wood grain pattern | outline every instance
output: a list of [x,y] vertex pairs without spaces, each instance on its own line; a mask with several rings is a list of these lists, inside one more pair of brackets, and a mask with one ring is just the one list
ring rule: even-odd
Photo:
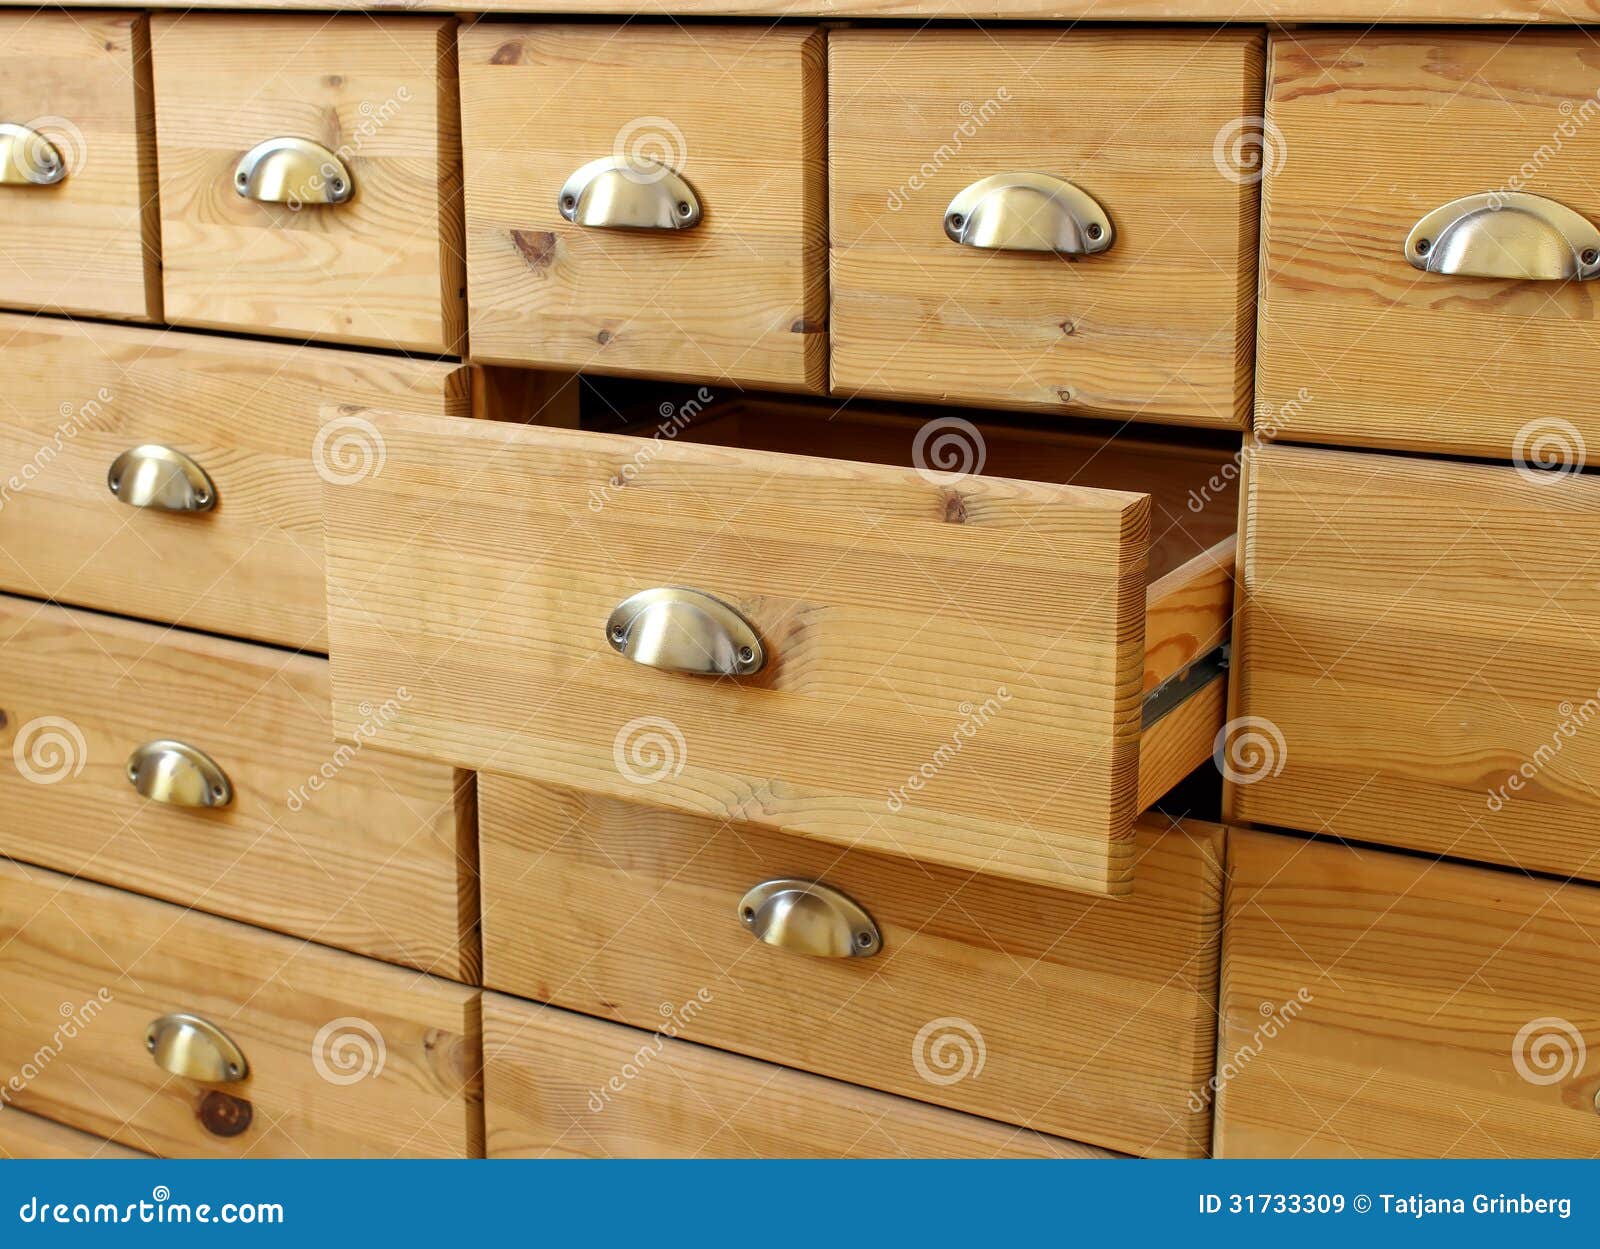
[[[483,360],[695,380],[728,379],[790,389],[826,389],[825,67],[821,32],[787,27],[699,27],[634,25],[478,25],[461,34],[470,308],[474,355]],[[587,229],[567,222],[559,213],[560,189],[575,169],[614,152],[641,154],[667,163],[687,179],[703,203],[702,223],[684,231]]]
[[[1235,587],[1236,537],[1230,536],[1150,583],[1147,592],[1144,690],[1148,691],[1229,640]],[[1211,505],[1219,519],[1229,518],[1237,505],[1224,501]],[[1190,529],[1173,525],[1167,532],[1191,535]]]
[[[385,755],[369,746],[337,748],[331,737],[327,664],[309,657],[0,596],[0,742],[16,765],[0,768],[0,853],[452,977],[474,980],[477,967],[475,838],[470,779],[444,765]],[[150,802],[131,788],[125,762],[137,745],[175,737],[208,753],[229,776],[237,796],[226,809],[197,810]],[[397,713],[405,697],[393,691],[364,714],[370,728]]]
[[147,1156],[95,1136],[7,1106],[0,1115],[0,1159],[24,1160],[85,1159],[134,1159]]
[[1239,646],[1237,714],[1267,721],[1280,742],[1259,759],[1237,758],[1243,772],[1259,778],[1234,790],[1234,818],[1569,875],[1600,877],[1600,843],[1594,818],[1600,806],[1600,643],[1591,624],[1600,614],[1600,479],[1588,475],[1530,480],[1511,468],[1279,447],[1254,455],[1249,478]]
[[[1401,23],[1405,22],[1562,23],[1594,23],[1600,11],[1593,0],[1260,0],[1244,14],[1235,0],[988,0],[979,8],[968,0],[673,0],[655,10],[661,14],[691,17],[753,17],[1083,20],[1102,21],[1255,21]],[[245,6],[237,0],[148,0],[148,8],[305,10],[359,11],[372,9],[372,0],[256,0]],[[640,12],[639,0],[543,0],[539,10],[555,14],[634,16]],[[477,0],[465,6],[448,0],[412,0],[408,7],[422,11],[527,13],[527,0]],[[64,0],[62,8],[92,7],[103,0]],[[0,0],[5,5],[30,4],[34,0]]]
[[[318,651],[327,648],[319,467],[337,473],[360,471],[377,450],[349,416],[323,433],[325,405],[373,406],[443,415],[468,414],[468,371],[457,366],[177,332],[0,315],[0,363],[7,379],[0,402],[0,585],[20,593]],[[108,492],[105,473],[119,453],[148,442],[174,447],[197,460],[217,486],[217,505],[206,514],[182,515],[124,506]]]
[[[465,319],[454,21],[418,17],[159,16],[152,21],[165,294],[168,321],[452,354],[463,351]],[[341,205],[296,207],[248,201],[233,190],[233,171],[240,156],[261,141],[284,135],[313,139],[344,157],[355,187],[353,199]]]
[[1218,1156],[1455,1157],[1593,1157],[1600,1149],[1600,1121],[1593,1102],[1600,1085],[1600,996],[1595,991],[1600,895],[1593,887],[1559,884],[1487,869],[1257,833],[1231,833],[1222,998],[1221,1061],[1235,1070],[1221,1087],[1217,1118]]
[[51,142],[66,161],[68,176],[54,185],[0,187],[0,303],[11,306],[156,321],[162,317],[154,153],[150,142],[148,24],[144,14],[98,10],[83,13],[0,13],[0,120],[30,126]]
[[1540,432],[1562,436],[1580,460],[1586,442],[1590,463],[1600,447],[1600,423],[1583,370],[1572,367],[1592,349],[1600,285],[1433,276],[1413,269],[1402,252],[1408,232],[1426,212],[1464,195],[1519,189],[1554,199],[1592,219],[1600,219],[1600,195],[1591,174],[1600,153],[1600,54],[1584,32],[1370,32],[1294,32],[1273,37],[1269,111],[1283,151],[1266,178],[1258,429],[1268,419],[1281,438],[1509,458],[1535,446]]
[[1225,724],[1227,682],[1224,676],[1216,676],[1141,732],[1138,801],[1139,810],[1144,811],[1157,802],[1193,771],[1212,758],[1216,737]]
[[[1212,152],[1218,133],[1259,111],[1264,43],[1256,31],[947,31],[837,30],[829,41],[832,382],[836,392],[891,395],[1082,414],[1238,427],[1247,411],[1252,357],[1256,189],[1219,171]],[[1067,178],[1096,198],[1111,217],[1116,240],[1108,252],[1083,259],[955,246],[943,235],[943,214],[954,195],[977,179],[1010,171],[1046,171]]]
[[[484,773],[480,778],[486,985],[636,1026],[662,1027],[662,1003],[672,1003],[678,1036],[1120,1151],[1160,1155],[1204,1154],[1210,1115],[1190,1113],[1187,1098],[1212,1074],[1221,829],[1149,818],[1135,836],[1137,890],[1128,899],[1096,899],[772,833],[749,823],[724,823]],[[823,880],[863,905],[880,929],[884,950],[870,959],[811,959],[756,942],[737,920],[739,898],[762,880],[788,876]],[[961,1038],[982,1038],[983,1069],[957,1080],[943,1067]],[[920,1075],[919,1059],[940,1081]]]
[[489,1158],[1107,1158],[1106,1151],[671,1039],[661,1031],[642,1031],[495,994],[484,994],[485,1106]]
[[[481,1044],[477,990],[22,865],[0,861],[0,995],[12,1008],[0,1037],[0,1070],[23,1073],[20,1090],[8,1084],[15,1105],[149,1153],[174,1157],[314,1157],[481,1156]],[[167,1073],[145,1052],[145,1030],[151,1020],[174,1011],[195,1012],[223,1029],[244,1052],[251,1068],[245,1080],[222,1086],[201,1085]],[[247,1130],[225,1137],[203,1127],[202,1104],[219,1091],[252,1104]]]
[[[1101,892],[1128,890],[1136,780],[1148,498],[1139,495],[984,476],[939,485],[906,468],[562,429],[374,414],[387,446],[384,472],[325,492],[336,732],[346,737],[377,693],[404,685],[412,698],[374,740],[392,749],[653,802],[683,811],[750,820],[826,841]],[[611,650],[603,629],[611,608],[640,589],[690,583],[738,606],[769,644],[768,666],[749,681],[707,680],[635,665]],[[981,729],[961,732],[983,708]]]

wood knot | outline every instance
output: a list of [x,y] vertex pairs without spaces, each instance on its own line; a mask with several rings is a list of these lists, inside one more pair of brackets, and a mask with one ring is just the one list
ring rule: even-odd
[[602,346],[606,345],[612,341],[614,337],[611,331],[604,329],[600,329],[596,335],[596,340],[598,344]]
[[529,269],[536,272],[547,268],[553,263],[557,244],[556,234],[546,231],[532,231],[513,229],[510,233],[510,238]]
[[520,64],[522,59],[522,43],[518,39],[502,43],[491,56],[490,63],[497,65],[511,65]]
[[791,332],[799,334],[814,334],[824,332],[825,326],[821,323],[803,317],[793,321],[790,327]]
[[945,523],[958,524],[964,524],[968,517],[967,507],[963,496],[956,491],[947,491],[944,496],[944,513],[943,518]]

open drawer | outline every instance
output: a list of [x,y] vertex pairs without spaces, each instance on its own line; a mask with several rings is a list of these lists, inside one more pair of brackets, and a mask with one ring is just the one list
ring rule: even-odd
[[664,406],[661,423],[623,434],[368,412],[384,441],[383,470],[325,490],[335,733],[348,738],[363,726],[361,707],[408,694],[372,744],[482,769],[962,869],[1108,894],[1132,888],[1134,816],[1205,759],[1223,717],[1220,653],[1232,599],[1232,500],[1191,508],[1218,479],[1225,453],[974,425],[786,402]]

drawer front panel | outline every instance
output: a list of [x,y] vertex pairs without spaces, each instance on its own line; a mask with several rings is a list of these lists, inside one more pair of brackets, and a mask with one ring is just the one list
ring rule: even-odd
[[[530,426],[384,417],[385,471],[326,493],[336,730],[348,737],[377,692],[406,686],[412,698],[375,740],[394,749],[719,817],[745,819],[831,842],[1104,892],[1128,889],[1137,766],[1147,497],[978,476],[938,485],[910,469]],[[633,663],[612,649],[607,618],[623,600],[651,588],[689,585],[736,607],[765,642],[766,667],[746,679],[715,679]]]
[[[1600,737],[1583,727],[1600,715],[1600,643],[1591,624],[1600,614],[1600,479],[1585,475],[1530,478],[1510,468],[1279,447],[1255,454],[1247,472],[1247,552],[1241,608],[1236,737],[1230,744],[1234,813],[1246,820],[1568,875],[1600,877],[1600,838],[1595,833]],[[1251,739],[1267,745],[1266,754],[1250,756]]]
[[[312,658],[0,596],[0,743],[8,751],[0,776],[0,853],[442,974],[471,979],[476,967],[472,781],[447,766],[386,755],[368,745],[337,747],[332,740],[326,662]],[[133,751],[148,742],[177,740],[204,752],[224,774],[234,793],[225,807],[200,808],[144,798],[126,770]],[[367,713],[370,726],[396,714],[405,695],[395,693]]]
[[[1209,1139],[1209,1115],[1190,1112],[1189,1100],[1211,1075],[1221,832],[1208,826],[1139,828],[1138,888],[1130,898],[1100,900],[826,846],[744,825],[731,825],[484,774],[481,785],[486,981],[492,987],[642,1027],[659,1028],[668,1002],[677,1035],[791,1066],[1121,1151],[1160,1155],[1203,1154]],[[865,958],[812,957],[757,941],[740,921],[741,898],[758,883],[780,878],[821,880],[865,909],[881,936],[880,952]]]
[[1217,1147],[1218,1156],[1594,1157],[1600,1143],[1595,1097],[1600,1088],[1600,1001],[1594,933],[1600,924],[1600,892],[1587,885],[1562,885],[1494,870],[1256,833],[1232,833],[1226,922]]
[[1463,270],[1457,274],[1419,271],[1413,231],[1427,214],[1466,197],[1492,195],[1508,206],[1522,194],[1542,197],[1600,223],[1600,191],[1591,174],[1600,153],[1600,132],[1593,125],[1600,74],[1591,39],[1583,32],[1415,31],[1299,32],[1273,40],[1268,110],[1281,158],[1268,161],[1257,428],[1269,421],[1282,437],[1540,461],[1553,453],[1575,463],[1600,451],[1600,423],[1581,361],[1593,348],[1600,282],[1473,276],[1533,259],[1540,270],[1574,261],[1574,252],[1521,209],[1484,213],[1430,243],[1426,259]]
[[[1237,427],[1249,401],[1257,187],[1225,158],[1230,136],[1243,136],[1260,109],[1263,40],[1254,32],[1182,31],[843,31],[829,36],[832,382],[836,391]],[[1066,180],[1093,199],[1108,221],[1100,238],[1079,233],[1084,246],[1110,245],[1085,255],[962,246],[945,235],[957,194],[983,178],[1038,172]],[[1030,241],[1048,232],[1037,217],[1026,217]]]
[[[825,115],[822,35],[811,30],[660,26],[482,25],[461,34],[462,102],[473,351],[479,359],[626,374],[747,381],[788,389],[822,390],[826,386]],[[612,169],[633,169],[632,197],[661,198],[663,224],[680,220],[683,206],[701,215],[689,228],[608,229],[599,186],[564,203],[569,177],[594,161],[609,161],[598,177],[624,177]],[[695,201],[679,195],[680,176]]]
[[691,1044],[663,1031],[646,1032],[494,994],[484,994],[485,1105],[489,1158],[1075,1158],[1107,1156],[1105,1151]]
[[[372,405],[439,415],[468,415],[468,373],[460,367],[156,330],[0,316],[0,363],[8,382],[0,402],[0,454],[9,471],[0,489],[5,544],[0,549],[0,589],[312,650],[327,648],[321,500],[322,481],[371,468],[378,450],[360,411]],[[123,453],[154,445],[184,453],[209,478],[215,495],[200,512],[129,506],[110,491],[107,474]]]
[[0,1159],[29,1160],[81,1159],[130,1159],[144,1156],[135,1151],[98,1137],[7,1106],[6,1113],[0,1113]]
[[33,132],[23,143],[30,167],[26,180],[0,185],[0,305],[155,321],[162,317],[155,194],[156,179],[146,17],[135,13],[89,11],[75,14],[23,12],[0,13],[0,81],[5,82],[2,121]]
[[[0,1036],[0,1067],[18,1077],[7,1088],[14,1105],[148,1153],[176,1157],[307,1157],[482,1156],[476,1073],[481,1062],[476,990],[19,864],[0,862],[0,992],[13,1011]],[[168,1021],[151,1052],[152,1023],[179,1012],[198,1017],[242,1054],[242,1078],[215,1081],[196,1078],[224,1070],[158,1063],[178,1021]],[[204,1039],[193,1052],[211,1060],[225,1050]]]
[[[453,20],[428,18],[231,15],[156,16],[152,21],[166,316],[171,322],[445,353],[461,351],[465,320],[460,205],[460,173]],[[235,188],[242,158],[263,143],[281,139],[320,145],[297,170],[290,144],[271,156],[284,172],[275,193],[269,164],[251,195],[284,194],[286,201],[248,197]],[[318,195],[348,193],[344,202],[317,203]]]

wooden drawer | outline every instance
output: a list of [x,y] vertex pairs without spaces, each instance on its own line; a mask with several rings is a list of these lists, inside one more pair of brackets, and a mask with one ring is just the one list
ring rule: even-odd
[[673,1039],[673,1023],[657,1017],[648,1033],[495,994],[484,994],[485,1112],[489,1158],[998,1158],[1077,1158],[1110,1156],[1091,1147],[806,1074]]
[[[1159,1155],[1204,1154],[1211,1117],[1190,1110],[1189,1100],[1211,1075],[1215,1040],[1214,988],[1221,889],[1221,829],[1154,818],[1137,833],[1138,887],[1130,899],[1104,900],[822,845],[744,825],[702,819],[487,774],[481,776],[485,983],[496,988],[643,1027],[670,1025],[688,1039],[1121,1151]],[[864,908],[880,935],[877,952],[868,957],[812,957],[757,941],[740,921],[742,900],[752,886],[774,879],[819,880]]]
[[1600,894],[1593,887],[1549,882],[1506,872],[1264,834],[1234,832],[1230,838],[1216,1152],[1221,1156],[1593,1157],[1599,1148],[1600,1000],[1595,932],[1600,926]]
[[1277,447],[1254,455],[1247,476],[1248,561],[1243,572],[1235,735],[1227,749],[1237,818],[1561,874],[1600,877],[1595,778],[1600,771],[1600,698],[1600,643],[1591,624],[1600,614],[1600,477],[1530,478],[1512,468]]
[[[826,385],[825,81],[821,32],[794,28],[485,24],[463,31],[460,43],[471,327],[474,356],[481,360],[688,379],[720,378],[786,389],[823,390]],[[567,185],[577,172],[603,160],[586,192]],[[653,228],[615,229],[603,222],[651,222]],[[613,197],[615,179],[629,192]]]
[[[166,312],[170,322],[446,353],[462,351],[465,318],[453,19],[411,17],[184,14],[152,18]],[[242,159],[261,145],[279,139],[318,144],[303,171],[274,176],[291,158],[273,151],[248,178],[250,198],[236,187]]]
[[7,1106],[4,1113],[0,1113],[0,1159],[131,1159],[145,1156],[135,1151],[98,1137]]
[[[1227,159],[1259,111],[1264,41],[1256,31],[838,30],[829,40],[832,385],[835,391],[1199,424],[1239,426],[1249,406],[1256,237],[1256,186]],[[983,206],[965,227],[989,240],[982,246],[959,245],[947,233],[957,196],[975,182],[1008,174],[1042,174],[1070,182],[1093,201],[1062,233],[1042,191],[976,193]],[[1072,236],[1093,255],[1016,249]],[[1003,209],[1020,229],[1010,242],[992,220]]]
[[[0,1035],[0,1064],[19,1079],[7,1086],[13,1105],[149,1153],[178,1157],[480,1156],[478,990],[19,864],[0,862],[0,995],[11,1007]],[[176,1013],[194,1015],[221,1031],[243,1055],[244,1078],[217,1082],[170,1071],[154,1059],[169,1048],[164,1033],[153,1053],[147,1048],[153,1022]]]
[[[709,816],[749,821],[828,842],[1098,892],[1127,892],[1133,871],[1135,813],[1208,758],[1222,714],[1219,678],[1143,729],[1143,707],[1161,704],[1159,682],[1222,639],[1230,608],[1231,506],[1189,514],[1182,493],[1218,470],[1214,454],[976,429],[988,476],[903,468],[951,432],[946,422],[734,403],[655,437],[413,417],[378,417],[387,449],[384,472],[326,492],[336,732],[348,737],[376,694],[404,685],[412,698],[374,740],[394,749]],[[649,588],[687,586],[735,606],[767,652],[764,669],[721,680],[631,662],[613,647],[608,617],[622,602]],[[657,636],[699,645],[671,619]],[[658,626],[653,611],[637,624],[642,639]],[[1154,544],[1148,490],[1159,496]]]
[[[0,589],[314,650],[327,648],[321,509],[322,480],[377,469],[381,449],[360,410],[372,406],[444,415],[468,414],[468,372],[463,368],[380,356],[58,320],[0,315],[0,364],[8,383],[0,405],[0,456],[12,469],[0,488],[4,543],[0,550]],[[188,512],[128,506],[109,490],[109,472],[124,453],[154,445],[187,455],[211,481],[205,510]]]
[[[1529,251],[1511,240],[1523,231],[1540,239],[1538,269],[1580,264],[1586,241],[1574,251],[1517,206],[1519,195],[1541,196],[1600,223],[1600,188],[1591,176],[1600,148],[1595,120],[1600,74],[1591,38],[1583,31],[1421,31],[1297,32],[1273,40],[1268,108],[1277,154],[1267,164],[1257,427],[1298,439],[1542,461],[1554,455],[1575,463],[1600,451],[1600,419],[1585,370],[1574,365],[1591,351],[1600,304],[1600,283],[1470,275],[1502,269],[1523,274]],[[1415,242],[1438,229],[1412,233],[1427,214],[1471,196],[1497,196],[1507,210],[1486,212],[1430,243],[1424,263],[1464,269],[1461,273],[1419,272]]]
[[[327,664],[320,659],[0,596],[0,744],[10,756],[0,773],[0,853],[442,974],[475,979],[477,910],[471,780],[447,766],[386,755],[366,745],[337,747],[330,736]],[[127,773],[131,754],[144,743],[175,739],[203,751],[232,783],[232,801],[211,809],[144,798]],[[397,713],[406,695],[400,690],[367,710],[372,726]]]
[[14,11],[0,15],[0,80],[5,83],[0,121],[32,133],[16,137],[26,154],[22,165],[12,164],[0,189],[0,305],[157,321],[162,316],[155,193],[156,176],[146,18],[139,13],[104,11],[48,13]]

